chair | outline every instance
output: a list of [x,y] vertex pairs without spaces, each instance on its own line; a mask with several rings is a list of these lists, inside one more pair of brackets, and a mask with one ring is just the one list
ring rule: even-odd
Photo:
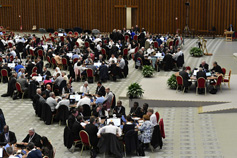
[[206,94],[206,79],[202,77],[200,77],[199,79],[198,77],[196,91],[196,96],[198,93],[198,88],[204,88],[205,90],[205,96]]
[[66,58],[62,58],[62,64],[65,70],[66,68],[67,70],[68,65],[67,60]]
[[10,56],[10,61],[12,62],[14,59],[13,55]]
[[75,64],[79,59],[78,58],[74,58],[73,60],[73,64]]
[[1,82],[3,82],[3,77],[7,77],[7,81],[8,79],[8,71],[6,69],[2,69],[1,72]]
[[230,75],[226,76],[225,77],[223,80],[224,83],[228,83],[229,90],[230,88],[230,79],[231,75],[231,71],[230,69],[229,74]]
[[179,40],[176,40],[175,45],[176,49],[177,48],[179,44]]
[[129,49],[125,48],[123,50],[123,55],[124,59],[127,59],[128,54],[128,50]]
[[191,67],[189,66],[187,66],[186,69],[187,70],[191,71]]
[[138,40],[138,36],[136,35],[134,35],[133,40],[136,41]]
[[107,59],[107,54],[105,49],[103,47],[101,50],[102,55],[105,57],[106,61]]
[[16,88],[16,89],[18,93],[18,94],[22,94],[22,100],[24,97],[24,93],[25,93],[22,89],[20,83],[16,82],[16,86],[15,84]]
[[211,84],[212,85],[216,88],[218,86],[219,86],[221,91],[222,91],[221,82],[222,84],[223,79],[223,75],[219,75],[216,82]]
[[80,138],[82,143],[81,156],[83,151],[83,150],[85,146],[88,146],[91,150],[93,148],[91,144],[90,143],[90,139],[88,134],[85,130],[81,130],[79,133]]
[[56,30],[54,33],[54,36],[58,36],[58,32]]
[[226,69],[224,68],[222,68],[223,77],[225,77],[226,71]]
[[54,67],[53,68],[57,67],[57,63],[54,57],[51,59],[51,63],[52,63]]
[[10,42],[8,42],[8,47],[11,48],[13,47],[13,44]]
[[88,41],[85,42],[85,46],[87,49],[90,45]]
[[32,69],[32,73],[37,73],[37,67],[35,65]]
[[79,45],[80,46],[78,42],[75,42],[76,45],[79,49]]
[[159,122],[160,115],[157,111],[155,114],[156,115],[157,123]]
[[172,46],[173,46],[173,41],[170,41],[169,43],[169,47]]
[[124,39],[125,37],[125,41],[126,43],[127,39],[129,39],[129,35],[125,35]]
[[78,32],[74,32],[74,36],[77,37],[79,36],[79,33]]
[[154,48],[158,49],[159,47],[159,45],[157,41],[155,41],[154,44]]
[[39,49],[37,52],[39,57],[44,57],[44,54],[42,49]]
[[136,47],[135,50],[134,54],[136,54],[138,51],[139,47]]
[[93,70],[91,69],[86,69],[87,79],[90,77],[92,77],[94,82],[95,82],[95,77],[93,73]]
[[64,41],[64,36],[61,36],[60,39],[63,43]]
[[33,77],[38,75],[38,74],[34,72],[34,74],[33,72],[31,76]]
[[68,34],[71,35],[74,33],[71,31],[69,31]]
[[82,105],[83,109],[83,112],[82,113],[84,117],[90,117],[91,115],[91,109],[89,105],[85,104]]
[[49,56],[47,56],[47,60],[49,64],[49,67],[51,67],[51,60]]
[[138,57],[136,62],[140,61],[138,62],[140,62],[140,66],[138,67],[142,68],[143,64],[143,62],[141,58],[139,57]]
[[181,87],[182,88],[183,86],[183,94],[185,90],[185,87],[183,85],[183,80],[182,76],[178,75],[180,76],[176,76],[177,85],[176,94],[179,87]]
[[2,56],[1,58],[0,56],[0,62],[4,61],[3,60]]
[[34,50],[30,49],[29,49],[31,57],[35,58]]
[[60,126],[63,121],[65,123],[69,116],[69,114],[68,107],[65,105],[60,105],[60,107],[58,109],[57,113],[55,117],[59,122],[59,124]]
[[161,118],[159,124],[160,129],[162,138],[166,138],[165,137],[164,125],[163,118]]
[[50,37],[50,39],[51,39],[54,44],[55,42],[55,41],[54,37]]

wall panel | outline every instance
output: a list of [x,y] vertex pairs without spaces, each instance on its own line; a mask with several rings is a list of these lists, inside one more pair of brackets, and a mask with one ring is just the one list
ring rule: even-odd
[[[168,32],[173,33],[176,31],[177,27],[183,30],[185,25],[186,11],[186,7],[184,3],[188,1],[190,2],[189,13],[189,20],[188,24],[190,29],[203,30],[211,29],[212,26],[215,26],[217,30],[217,34],[223,34],[223,30],[229,26],[229,24],[233,24],[236,30],[237,13],[236,10],[237,4],[237,0],[4,0],[0,0],[0,5],[10,5],[13,7],[0,7],[0,26],[8,27],[12,30],[20,30],[20,20],[19,15],[22,15],[23,26],[23,30],[31,30],[32,26],[36,24],[38,28],[66,28],[81,27],[84,29],[92,29],[96,28],[103,32],[111,32],[114,28],[121,29],[126,26],[126,12],[125,7],[115,8],[115,5],[125,6],[126,5],[139,7],[132,13],[135,14],[136,20],[133,24],[137,23],[140,28],[144,28],[151,33],[166,33]],[[175,17],[179,17],[176,23]]]

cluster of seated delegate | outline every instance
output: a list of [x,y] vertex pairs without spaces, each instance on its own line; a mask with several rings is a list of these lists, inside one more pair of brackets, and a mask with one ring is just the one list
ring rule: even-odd
[[17,142],[17,139],[14,132],[9,130],[9,125],[4,125],[3,130],[0,134],[0,157],[7,158],[17,158],[21,157],[28,158],[54,158],[56,150],[53,147],[51,143],[48,139],[48,138],[44,136],[40,136],[40,135],[36,133],[34,128],[29,128],[29,132],[26,136],[22,141],[23,142]]
[[219,66],[216,61],[214,62],[213,63],[213,68],[209,70],[209,66],[205,61],[201,61],[203,62],[199,65],[199,68],[194,68],[192,71],[190,67],[183,67],[183,70],[179,72],[175,73],[177,84],[177,90],[179,89],[186,93],[187,93],[193,82],[196,88],[196,94],[206,94],[206,89],[209,88],[209,92],[212,94],[216,94],[217,92],[217,87],[220,87],[220,90],[222,90],[222,83],[228,83],[229,88],[230,88],[230,84],[231,70],[230,70],[228,75],[226,75],[226,69]]
[[95,111],[92,110],[92,116],[88,117],[84,116],[80,109],[75,108],[71,110],[71,114],[67,120],[66,126],[64,130],[64,144],[72,153],[75,149],[77,147],[81,148],[81,154],[85,146],[88,146],[91,151],[91,156],[95,158],[98,153],[110,153],[118,157],[122,157],[127,154],[145,156],[145,152],[144,151],[150,147],[151,151],[152,151],[158,147],[161,149],[163,145],[162,138],[165,138],[164,129],[163,119],[159,119],[160,117],[158,112],[154,113],[153,109],[148,109],[148,104],[144,104],[142,109],[136,101],[127,116],[125,113],[125,107],[123,106],[121,101],[118,101],[116,106],[108,111],[109,110],[105,110],[106,105],[101,105],[97,106]]

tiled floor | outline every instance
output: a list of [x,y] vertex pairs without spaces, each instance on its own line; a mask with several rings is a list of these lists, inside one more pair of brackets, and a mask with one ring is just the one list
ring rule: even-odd
[[[155,158],[224,158],[222,157],[233,158],[237,155],[235,148],[237,144],[236,138],[233,138],[233,143],[231,137],[235,137],[237,130],[236,126],[234,124],[237,120],[236,114],[197,114],[197,108],[184,107],[186,108],[169,108],[163,107],[161,108],[154,108],[155,111],[159,111],[165,122],[165,127],[166,139],[164,139],[164,144],[163,149],[156,149],[153,153],[149,151],[145,153],[148,157]],[[34,127],[37,133],[48,137],[56,149],[56,158],[68,158],[89,157],[89,152],[85,151],[81,157],[78,149],[76,149],[74,153],[69,152],[63,145],[63,132],[64,126],[60,126],[55,123],[52,125],[46,125],[35,116],[31,101],[26,99],[22,100],[19,99],[14,101],[10,98],[0,98],[0,106],[5,115],[6,121],[11,130],[15,132],[19,143],[27,134],[29,128]],[[129,75],[127,79],[123,79],[117,82],[110,82],[104,83],[104,87],[110,87],[113,92],[115,93],[117,98],[130,83],[135,82],[139,82],[142,77],[141,71],[133,69],[133,64],[131,61],[130,63]],[[212,46],[208,46],[211,51],[218,50],[220,44],[225,44],[226,42],[222,39],[211,40]],[[196,39],[188,41],[187,39],[183,50],[187,54],[190,48],[196,44]],[[193,59],[186,55],[186,64],[194,65],[193,61],[198,64],[201,59]],[[7,85],[0,83],[0,94],[6,93]],[[79,88],[82,84],[82,82],[76,82],[72,84],[76,91],[79,91]],[[161,72],[154,75],[157,76],[168,76],[174,72]],[[129,112],[128,100],[122,100],[127,112]],[[95,83],[89,84],[89,86],[92,91],[96,89],[96,84]],[[224,62],[221,64],[227,67],[233,67],[227,63],[229,62]],[[209,59],[209,63],[216,59],[215,55]],[[98,157],[103,157],[103,155],[99,155]],[[233,63],[235,59],[230,61]],[[225,120],[229,121],[225,124]],[[227,131],[223,130],[224,127]]]

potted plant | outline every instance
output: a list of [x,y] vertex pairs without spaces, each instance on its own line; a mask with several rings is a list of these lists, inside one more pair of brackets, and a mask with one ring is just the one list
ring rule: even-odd
[[154,74],[153,73],[154,70],[152,66],[144,65],[142,69],[142,73],[144,77],[150,77]]
[[133,83],[128,87],[128,91],[127,94],[129,97],[130,98],[137,98],[141,97],[144,92],[144,90],[140,87],[142,86],[137,83]]
[[177,88],[177,84],[176,77],[174,74],[168,79],[167,84],[168,85],[170,89],[176,89]]
[[194,47],[192,49],[191,47],[190,54],[191,55],[194,57],[199,57],[203,56],[203,52],[200,48]]

